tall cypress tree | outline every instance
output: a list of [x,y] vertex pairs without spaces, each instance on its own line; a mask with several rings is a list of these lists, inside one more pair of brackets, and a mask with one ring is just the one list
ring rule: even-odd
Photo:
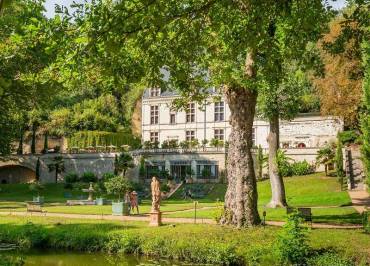
[[364,60],[365,76],[363,84],[364,96],[363,100],[364,110],[361,117],[361,129],[363,134],[362,137],[363,144],[362,148],[363,160],[367,177],[367,181],[370,186],[370,40],[366,40],[363,45],[364,51]]

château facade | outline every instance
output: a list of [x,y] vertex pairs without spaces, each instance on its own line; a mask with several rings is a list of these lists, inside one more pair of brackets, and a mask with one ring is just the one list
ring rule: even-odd
[[[145,179],[150,180],[152,173],[167,171],[175,180],[179,181],[189,177],[195,182],[217,182],[224,178],[224,173],[227,157],[227,149],[223,147],[212,147],[215,139],[220,143],[225,143],[228,139],[231,129],[229,122],[230,110],[227,103],[222,95],[211,94],[207,105],[201,107],[196,103],[189,103],[185,111],[177,111],[172,108],[172,103],[179,95],[171,91],[162,91],[158,88],[145,90],[142,99],[142,117],[141,124],[143,144],[148,143],[157,143],[152,147],[137,151],[140,154],[145,154]],[[343,130],[343,122],[339,118],[310,113],[300,115],[292,121],[280,121],[280,145],[286,152],[287,156],[297,161],[306,160],[310,163],[314,164],[318,149],[331,141],[335,141],[338,133]],[[268,146],[267,139],[269,131],[269,123],[256,117],[254,121],[253,132],[253,138],[254,146],[261,146],[266,153]],[[199,143],[198,147],[191,146],[187,148],[164,148],[164,144],[169,141],[179,143],[186,141],[194,141]],[[207,144],[203,146],[203,140],[207,140]],[[217,97],[217,101],[211,101]]]
[[[170,91],[161,92],[159,88],[145,90],[142,100],[142,140],[145,141],[157,142],[161,144],[165,141],[175,140],[179,143],[185,140],[191,141],[197,139],[199,143],[206,139],[209,145],[212,139],[217,139],[223,141],[227,141],[232,128],[229,123],[230,110],[227,103],[222,95],[219,95],[219,101],[215,102],[209,101],[210,103],[201,108],[197,103],[189,103],[188,107],[186,111],[176,111],[171,108],[171,102],[179,96],[175,93]],[[300,115],[292,121],[280,121],[280,146],[283,148],[314,148],[321,147],[331,141],[335,141],[338,132],[343,131],[343,123],[341,119],[334,117],[310,113]],[[261,145],[262,148],[268,148],[267,138],[269,131],[269,125],[267,121],[255,117],[253,132],[253,141],[255,146]]]

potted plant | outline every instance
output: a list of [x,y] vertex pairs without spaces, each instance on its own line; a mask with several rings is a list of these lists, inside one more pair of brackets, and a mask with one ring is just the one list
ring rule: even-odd
[[104,205],[106,203],[106,199],[102,196],[106,193],[105,182],[116,176],[114,173],[105,173],[99,181],[98,179],[98,182],[94,184],[94,189],[97,193],[96,204],[102,206],[100,205]]
[[29,187],[30,190],[37,193],[37,196],[33,196],[33,202],[37,202],[41,204],[45,203],[44,202],[44,197],[42,197],[41,198],[40,193],[44,188],[44,186],[38,181],[34,181],[36,182],[31,183]]
[[115,176],[109,180],[104,183],[106,189],[108,194],[112,194],[119,197],[117,202],[112,201],[112,214],[115,215],[128,215],[129,211],[128,206],[129,206],[129,202],[125,201],[125,202],[121,201],[121,196],[124,197],[125,195],[129,190],[131,186],[127,178],[119,176]]
[[105,200],[102,196],[102,195],[105,191],[105,189],[104,182],[100,181],[94,184],[94,189],[98,196],[97,197],[95,201],[96,201],[96,205],[103,206],[105,202]]

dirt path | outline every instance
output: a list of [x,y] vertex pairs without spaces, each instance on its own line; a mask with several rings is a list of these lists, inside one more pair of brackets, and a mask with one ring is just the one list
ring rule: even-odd
[[365,209],[366,208],[370,208],[370,196],[368,192],[367,191],[359,190],[350,190],[352,191],[348,191],[350,197],[352,201],[352,205],[356,210],[357,212],[362,213]]
[[[149,215],[118,216],[108,215],[93,215],[73,214],[55,213],[51,213],[43,212],[45,213],[35,212],[1,212],[0,216],[10,216],[33,217],[46,217],[78,219],[100,220],[117,221],[136,221],[149,222]],[[313,223],[311,228],[340,229],[358,229],[362,228],[362,225],[335,225],[320,223]],[[190,218],[167,218],[162,218],[163,223],[180,223],[189,224],[194,223],[194,219]],[[197,219],[196,222],[198,224],[217,224],[213,219]],[[267,221],[266,224],[272,226],[283,226],[285,222],[273,221]]]

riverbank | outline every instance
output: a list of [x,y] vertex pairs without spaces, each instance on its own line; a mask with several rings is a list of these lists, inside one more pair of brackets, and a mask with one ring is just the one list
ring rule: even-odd
[[[95,252],[138,254],[199,263],[242,265],[248,263],[260,263],[264,265],[276,265],[274,244],[277,236],[282,229],[274,227],[260,227],[236,230],[232,228],[213,225],[195,225],[185,224],[167,225],[157,228],[149,228],[147,223],[131,221],[126,222],[116,221],[86,220],[45,217],[1,217],[0,226],[0,242],[13,243],[24,249],[37,248]],[[344,230],[312,229],[309,234],[309,241],[312,249],[321,252],[331,251],[355,262],[370,260],[370,246],[369,235],[364,234],[362,230]]]

